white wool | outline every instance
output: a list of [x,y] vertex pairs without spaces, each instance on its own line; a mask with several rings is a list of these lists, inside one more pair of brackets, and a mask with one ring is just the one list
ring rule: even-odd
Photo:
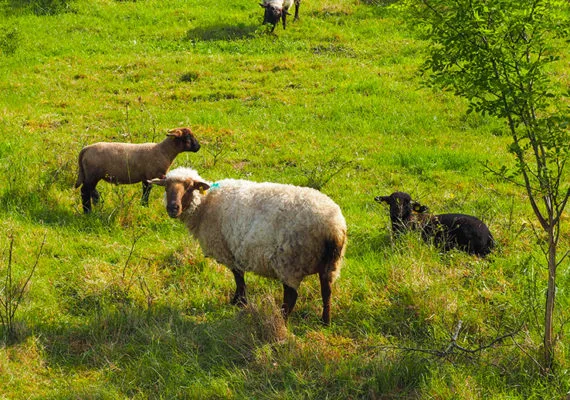
[[264,0],[264,4],[267,5],[276,7],[281,8],[287,10],[290,8],[293,3],[293,0]]
[[200,176],[197,171],[191,168],[185,167],[179,167],[175,169],[170,171],[166,175],[166,179],[169,180],[183,181],[190,178],[194,181],[199,181],[209,183]]
[[[205,254],[214,258],[231,269],[254,272],[259,275],[276,278],[296,289],[305,276],[316,273],[323,253],[325,241],[343,243],[346,232],[346,223],[338,206],[330,198],[314,189],[266,182],[259,183],[245,180],[224,179],[218,182],[215,188],[200,196],[196,191],[191,204],[180,217],[187,225],[190,231],[198,240]],[[340,263],[336,263],[330,272],[331,281],[339,275]]]

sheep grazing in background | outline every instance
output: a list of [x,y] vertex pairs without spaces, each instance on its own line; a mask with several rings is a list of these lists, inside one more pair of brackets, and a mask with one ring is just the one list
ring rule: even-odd
[[295,4],[295,11],[294,20],[297,20],[299,17],[299,9],[301,0],[264,0],[264,2],[259,5],[265,9],[263,23],[264,25],[268,23],[273,25],[271,32],[273,32],[280,19],[282,20],[283,24],[283,28],[286,29],[286,19],[287,15],[290,15],[289,10],[294,1]]
[[463,214],[444,214],[434,215],[428,213],[428,208],[412,200],[409,194],[402,192],[396,192],[388,196],[375,196],[375,201],[388,204],[390,208],[390,215],[393,234],[398,235],[410,229],[420,229],[424,240],[428,241],[433,240],[436,245],[440,245],[446,250],[456,248],[480,256],[485,256],[489,254],[494,246],[494,240],[488,228],[482,221],[475,217]]
[[196,171],[188,168],[178,168],[168,173],[164,179],[153,179],[151,183],[166,186],[166,210],[170,217],[179,219],[185,223],[189,231],[199,242],[204,254],[227,266],[235,276],[236,288],[231,304],[238,305],[247,304],[244,274],[250,271],[262,276],[278,279],[283,283],[284,292],[282,310],[285,319],[292,312],[297,299],[297,290],[302,280],[308,275],[319,274],[323,306],[322,321],[326,324],[330,324],[331,285],[340,273],[341,263],[345,249],[347,229],[345,220],[338,205],[325,195],[314,189],[274,183],[259,183],[243,180],[225,179],[211,185],[200,177]]
[[78,161],[79,167],[77,180],[74,188],[81,186],[83,212],[88,214],[91,210],[91,200],[97,205],[100,196],[96,189],[97,183],[101,180],[117,184],[131,184],[141,182],[143,187],[142,201],[143,205],[147,205],[151,187],[147,181],[154,178],[164,177],[178,153],[189,151],[196,152],[200,149],[200,145],[194,136],[190,128],[178,128],[168,131],[167,138],[159,143],[132,144],[128,143],[111,143],[101,142],[84,147],[79,154]]

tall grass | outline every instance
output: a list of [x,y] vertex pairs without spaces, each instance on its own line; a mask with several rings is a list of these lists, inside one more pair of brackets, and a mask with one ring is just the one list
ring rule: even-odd
[[[48,232],[41,268],[36,271],[15,320],[22,328],[16,341],[0,348],[0,391],[5,398],[449,398],[562,398],[569,386],[567,346],[558,346],[560,364],[545,383],[533,363],[541,338],[535,322],[541,317],[543,270],[536,268],[537,248],[525,201],[517,189],[484,174],[484,163],[501,164],[509,157],[501,124],[491,118],[465,114],[466,105],[449,94],[422,89],[416,71],[425,45],[406,32],[397,12],[385,2],[303,1],[300,20],[270,35],[261,24],[261,8],[250,1],[72,1],[48,16],[1,1],[5,31],[0,36],[0,229],[21,237],[13,255],[23,261],[36,252],[43,233]],[[90,216],[82,216],[79,191],[74,190],[77,154],[84,145],[98,141],[158,142],[169,128],[190,125],[203,145],[201,152],[179,155],[174,164],[192,166],[211,181],[229,177],[317,186],[340,205],[349,225],[349,244],[341,276],[333,288],[332,325],[325,329],[319,322],[321,303],[318,279],[309,276],[300,286],[298,303],[286,326],[278,315],[283,287],[277,282],[247,274],[251,305],[242,311],[228,304],[235,285],[228,269],[206,258],[179,222],[167,218],[159,190],[152,190],[149,208],[140,206],[140,186],[98,185],[104,200]],[[461,211],[483,217],[499,242],[498,250],[485,261],[457,252],[442,254],[412,233],[395,241],[390,237],[388,212],[372,199],[395,190],[407,190],[436,212]],[[517,334],[473,356],[458,353],[445,358],[421,351],[446,348],[459,321],[463,321],[456,344],[473,350],[515,330]],[[558,299],[562,310],[569,305],[567,268],[562,268]],[[563,344],[568,332],[567,323],[560,335]]]

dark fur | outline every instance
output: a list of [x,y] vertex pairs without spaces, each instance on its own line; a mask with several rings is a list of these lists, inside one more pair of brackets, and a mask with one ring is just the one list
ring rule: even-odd
[[[263,25],[267,24],[271,24],[272,26],[271,32],[273,32],[277,24],[278,24],[281,19],[283,23],[283,29],[286,29],[286,19],[287,15],[290,15],[288,10],[281,7],[278,7],[263,3],[260,3],[260,5],[264,10],[264,16]],[[301,0],[294,0],[295,7],[295,11],[294,20],[299,20],[299,9]]]
[[473,216],[462,214],[447,214],[433,215],[428,213],[428,208],[412,200],[408,194],[403,192],[396,192],[388,196],[376,196],[374,201],[386,203],[390,206],[390,215],[394,234],[398,235],[409,229],[421,229],[423,239],[427,241],[433,240],[436,245],[440,246],[445,250],[456,248],[480,256],[487,256],[494,247],[494,239],[487,226],[480,220]]

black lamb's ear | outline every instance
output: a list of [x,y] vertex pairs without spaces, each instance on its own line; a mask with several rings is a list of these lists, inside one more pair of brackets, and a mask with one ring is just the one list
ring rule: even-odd
[[382,203],[382,202],[389,203],[389,196],[377,196],[373,199],[377,202]]
[[414,202],[413,201],[412,207],[413,211],[419,213],[424,213],[428,211],[429,210],[427,206],[421,205],[420,203]]

